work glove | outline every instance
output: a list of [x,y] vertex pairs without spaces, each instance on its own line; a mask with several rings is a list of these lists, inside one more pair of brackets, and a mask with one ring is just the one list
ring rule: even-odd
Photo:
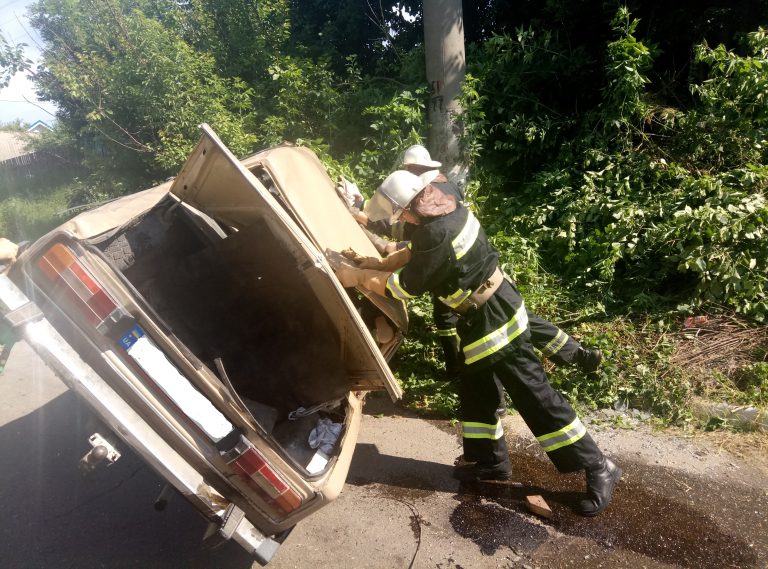
[[[358,267],[346,256],[341,253],[328,249],[325,252],[326,256],[338,279],[345,288],[361,287],[385,297],[386,294],[386,282],[390,274],[379,270],[363,269]],[[361,258],[366,258],[359,255],[357,256]],[[349,249],[345,251],[353,251]]]
[[376,292],[377,286],[371,282],[383,278],[383,282],[386,283],[387,273],[380,271],[369,269],[362,269],[343,264],[335,272],[336,276],[345,288],[356,287],[362,287]]
[[349,288],[361,286],[364,275],[362,270],[350,266],[346,264],[342,264],[335,271],[336,276],[344,288]]
[[342,251],[342,255],[353,262],[354,262],[358,269],[366,269],[383,270],[383,260],[380,258],[360,255],[355,251],[350,248]]
[[364,199],[359,189],[356,184],[348,180],[340,175],[336,187],[336,191],[345,202],[348,208],[357,208],[358,210],[362,209]]
[[363,256],[351,249],[347,249],[341,252],[345,257],[356,263],[357,267],[363,269],[371,269],[381,271],[393,272],[405,266],[411,260],[411,251],[407,247],[391,253],[384,258],[380,258]]
[[336,276],[345,288],[356,287],[361,287],[382,296],[386,296],[386,283],[390,273],[371,269],[359,269],[350,267],[347,265],[342,265],[336,272]]

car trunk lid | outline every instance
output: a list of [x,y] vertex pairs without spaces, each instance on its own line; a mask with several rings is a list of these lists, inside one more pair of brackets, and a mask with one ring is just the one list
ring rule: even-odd
[[[338,197],[333,183],[319,159],[310,149],[287,144],[266,150],[242,160],[243,165],[251,171],[260,171],[268,176],[268,181],[274,183],[270,188],[278,193],[282,202],[305,232],[313,241],[320,251],[341,251],[350,247],[363,256],[379,257],[378,252]],[[409,324],[404,303],[397,299],[382,296],[361,288],[360,291],[405,333]]]
[[[291,240],[305,250],[316,266],[329,275],[333,272],[318,247],[318,243],[311,240],[257,178],[230,152],[207,125],[202,125],[203,134],[199,143],[172,184],[170,190],[177,198],[204,212],[221,223],[238,231],[248,228],[256,215],[264,215],[266,210]],[[341,286],[335,279],[331,279],[335,286],[335,291],[345,308],[328,315],[337,320],[338,329],[342,331],[342,348],[350,364],[350,378],[354,382],[349,388],[386,389],[393,399],[401,398],[402,391],[358,313]],[[364,340],[365,349],[360,349],[360,342],[355,336]],[[304,212],[298,219],[315,215]]]

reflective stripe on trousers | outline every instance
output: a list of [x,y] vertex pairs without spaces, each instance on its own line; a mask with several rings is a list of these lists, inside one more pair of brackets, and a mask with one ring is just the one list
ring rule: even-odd
[[527,313],[523,302],[511,320],[496,330],[464,347],[463,350],[466,364],[471,364],[495,353],[511,343],[527,328],[528,321]]
[[484,439],[499,440],[503,435],[503,430],[500,418],[495,424],[490,424],[475,422],[462,422],[463,438],[472,439]]
[[550,357],[560,351],[564,347],[568,340],[568,335],[563,331],[558,329],[557,335],[548,343],[541,349],[542,354],[546,357]]
[[581,439],[587,432],[585,427],[577,416],[570,424],[556,431],[535,437],[541,445],[544,451],[550,452],[574,443]]
[[438,329],[437,331],[437,335],[441,337],[450,337],[454,336],[458,337],[458,333],[456,328],[454,327],[455,328],[445,329]]

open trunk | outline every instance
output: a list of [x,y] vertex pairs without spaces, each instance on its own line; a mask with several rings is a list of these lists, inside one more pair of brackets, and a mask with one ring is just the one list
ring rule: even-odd
[[[307,150],[288,147],[255,155],[246,169],[205,124],[202,138],[175,180],[85,213],[59,227],[58,234],[77,241],[111,265],[125,282],[115,288],[149,340],[150,379],[141,371],[128,391],[152,400],[170,426],[188,421],[181,401],[197,390],[254,442],[265,435],[275,449],[311,475],[326,471],[308,461],[317,456],[307,443],[320,418],[331,420],[333,431],[354,421],[360,399],[349,393],[386,389],[394,400],[403,395],[382,354],[391,354],[401,339],[407,319],[403,305],[390,299],[370,299],[342,288],[323,254],[326,247],[337,251],[344,242],[365,253],[372,245],[341,205],[322,164]],[[179,391],[172,406],[156,389],[154,374]],[[126,350],[133,349],[132,331],[119,331],[127,336],[111,339]],[[346,430],[341,432],[334,455],[346,437]],[[101,263],[92,258],[90,264],[102,272]],[[267,180],[269,189],[249,168]],[[330,204],[330,209],[320,211],[319,204]],[[97,343],[104,340],[95,330]],[[113,277],[101,274],[108,283]],[[122,351],[115,357],[126,360]]]
[[[259,426],[298,464],[306,469],[316,452],[307,442],[319,419],[344,424],[345,394],[355,385],[345,362],[345,351],[338,328],[310,281],[318,276],[306,254],[289,240],[277,236],[268,216],[239,231],[227,230],[202,213],[180,203],[169,195],[143,216],[107,237],[90,241],[102,251],[116,270],[120,271],[189,350],[210,369],[224,374]],[[289,420],[289,414],[302,407],[307,409],[324,404],[323,411],[303,417],[301,411]]]

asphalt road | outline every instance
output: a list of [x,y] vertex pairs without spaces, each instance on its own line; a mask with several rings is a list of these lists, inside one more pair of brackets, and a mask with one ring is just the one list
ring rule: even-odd
[[[362,431],[346,487],[339,499],[298,525],[270,564],[270,569],[332,567],[349,568],[469,568],[516,567],[768,568],[768,465],[739,459],[707,442],[663,434],[601,427],[593,420],[592,433],[600,445],[623,466],[625,473],[610,509],[596,519],[584,519],[571,512],[584,486],[581,475],[559,476],[544,458],[517,416],[504,419],[516,477],[512,484],[461,485],[451,478],[452,464],[461,451],[456,428],[443,421],[427,421],[404,412],[382,397],[369,398]],[[0,505],[0,567],[9,569],[172,568],[230,569],[252,567],[252,561],[234,542],[211,552],[200,545],[206,523],[184,499],[176,497],[162,513],[152,506],[163,485],[156,475],[124,447],[122,459],[83,478],[77,468],[78,459],[90,448],[86,440],[92,431],[87,410],[45,367],[26,345],[17,346],[0,381]],[[525,495],[542,494],[555,513],[548,521],[529,515],[524,506]]]

